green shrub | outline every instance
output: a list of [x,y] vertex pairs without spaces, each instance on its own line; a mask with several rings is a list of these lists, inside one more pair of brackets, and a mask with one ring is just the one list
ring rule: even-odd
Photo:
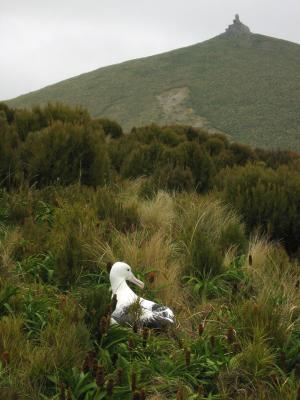
[[156,188],[155,190],[162,189],[168,191],[178,191],[176,192],[189,191],[194,189],[195,184],[191,170],[188,168],[184,168],[180,166],[172,167],[171,165],[167,166],[161,168],[156,171],[151,179],[152,186]]
[[111,190],[104,188],[97,191],[95,208],[97,217],[102,221],[106,221],[111,226],[122,232],[126,232],[134,230],[139,226],[139,219],[136,206],[134,205],[123,205],[120,200],[117,199],[117,194]]
[[177,222],[178,226],[178,239],[182,241],[183,247],[184,261],[186,274],[202,278],[205,276],[213,277],[224,272],[224,258],[227,252],[234,249],[235,254],[241,253],[245,250],[247,243],[243,224],[233,210],[221,203],[221,202],[209,197],[205,198],[194,195],[194,196],[183,195],[179,200],[178,206],[180,211]]
[[123,131],[121,126],[115,121],[105,118],[99,118],[93,120],[93,125],[97,127],[97,126],[101,126],[103,129],[106,136],[111,136],[111,138],[116,139],[121,138],[119,137],[123,136]]
[[5,103],[1,102],[0,103],[0,112],[3,112],[5,116],[5,119],[10,125],[14,120],[15,111],[7,106]]
[[132,130],[130,135],[132,139],[140,143],[151,145],[152,144],[158,143],[170,146],[172,147],[178,145],[182,140],[178,134],[174,130],[169,127],[160,127],[154,124],[144,127],[139,128],[135,128]]
[[54,277],[62,287],[67,287],[86,274],[97,271],[97,266],[93,261],[87,246],[91,242],[95,235],[96,217],[94,210],[86,205],[84,206],[79,201],[71,205],[67,203],[56,209],[54,219],[53,226],[50,231],[48,239],[48,245],[55,260],[54,267],[55,265]]
[[123,168],[123,164],[136,146],[137,146],[136,142],[135,142],[126,136],[122,137],[118,140],[111,140],[108,147],[108,151],[112,167],[119,173],[121,172]]
[[235,164],[244,165],[248,162],[255,161],[256,157],[254,150],[249,146],[243,144],[237,143],[232,143],[230,147],[230,150],[233,155],[234,162]]
[[197,230],[193,236],[190,248],[191,265],[190,266],[191,269],[196,276],[205,277],[206,275],[210,276],[214,276],[221,273],[223,268],[223,258],[221,253],[216,244],[212,242],[210,238],[203,233]]
[[[190,142],[184,142],[173,149],[164,149],[164,150],[160,158],[160,163],[155,173],[163,175],[160,168],[164,167],[164,173],[169,169],[173,181],[175,181],[175,169],[178,176],[178,180],[183,181],[184,179],[183,174],[185,174],[187,179],[186,185],[180,184],[181,188],[189,188],[192,186],[196,186],[198,192],[206,192],[211,186],[212,182],[212,178],[215,172],[213,161],[204,148],[197,144]],[[192,176],[191,179],[187,176],[191,171]],[[184,172],[180,173],[180,168]]]
[[21,140],[25,140],[30,132],[34,132],[39,131],[49,126],[54,122],[58,122],[74,124],[86,124],[90,121],[90,117],[87,111],[80,107],[73,108],[67,105],[59,103],[52,104],[50,103],[44,107],[36,106],[32,110],[20,109],[15,110],[14,115],[14,125]]
[[219,138],[213,136],[206,141],[205,146],[205,147],[207,151],[210,156],[215,156],[219,155],[224,148],[225,148],[224,141]]
[[210,135],[205,129],[201,128],[199,128],[187,127],[186,132],[186,136],[189,141],[193,141],[202,144],[204,143],[209,139]]
[[3,121],[1,114],[0,115],[0,186],[4,187],[11,188],[15,186],[20,182],[22,178],[22,174],[20,166],[19,154],[20,142],[17,133]]
[[193,174],[195,180],[197,191],[202,192],[206,192],[212,185],[212,178],[215,173],[215,169],[214,164],[212,160],[205,150],[204,151],[199,145],[194,151],[191,162],[191,170]]
[[244,167],[236,167],[220,172],[216,180],[216,187],[222,191],[222,195],[226,201],[234,206],[243,216],[249,231],[251,231],[256,228],[261,228],[273,239],[283,240],[285,245],[289,252],[295,252],[300,245],[300,206],[299,202],[300,192],[300,181],[299,174],[286,167],[281,167],[275,171],[254,165],[248,165]]
[[38,132],[29,134],[24,145],[22,156],[26,177],[31,184],[36,182],[40,186],[59,183],[67,185],[77,182],[88,185],[101,185],[107,180],[109,171],[109,162],[103,136],[100,132],[95,130],[88,126],[83,126],[67,124],[56,122],[50,127]]
[[159,143],[154,143],[150,145],[137,145],[132,151],[124,162],[121,173],[123,177],[128,178],[136,178],[144,175],[148,176],[153,173],[157,164],[160,160],[163,152],[163,146]]

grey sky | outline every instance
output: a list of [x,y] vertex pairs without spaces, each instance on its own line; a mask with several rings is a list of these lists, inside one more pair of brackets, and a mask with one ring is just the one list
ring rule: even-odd
[[241,20],[254,32],[276,37],[300,43],[300,0],[138,0],[0,0],[0,47],[1,51],[0,72],[0,100],[7,99],[100,67],[135,58],[151,55],[203,41],[219,34],[231,23],[235,13],[239,13]]

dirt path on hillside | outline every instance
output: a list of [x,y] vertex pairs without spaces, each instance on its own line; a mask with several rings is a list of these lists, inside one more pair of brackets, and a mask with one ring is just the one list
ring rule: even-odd
[[163,124],[174,124],[189,125],[200,128],[206,128],[209,133],[223,133],[218,130],[211,127],[207,119],[198,115],[193,108],[189,106],[190,94],[190,89],[187,87],[181,87],[179,88],[174,88],[163,92],[159,95],[156,96],[162,111]]

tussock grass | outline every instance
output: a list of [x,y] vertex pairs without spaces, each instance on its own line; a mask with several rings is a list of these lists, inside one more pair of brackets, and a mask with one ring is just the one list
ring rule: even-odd
[[[160,191],[150,198],[139,198],[142,181],[134,182],[125,182],[118,186],[93,190],[76,186],[45,191],[33,190],[32,194],[17,194],[16,205],[22,198],[22,209],[15,221],[23,220],[19,227],[6,225],[0,248],[1,271],[0,292],[0,362],[9,354],[9,363],[0,374],[0,394],[9,399],[16,395],[22,398],[57,400],[65,386],[65,396],[70,389],[74,399],[81,400],[80,390],[92,397],[104,392],[111,379],[120,379],[122,384],[113,387],[113,400],[132,399],[132,374],[136,373],[136,391],[145,390],[149,399],[196,399],[292,399],[297,389],[297,366],[300,362],[300,298],[297,263],[290,260],[280,245],[258,234],[247,239],[244,226],[237,214],[213,195],[201,196],[195,193],[170,194]],[[135,274],[147,284],[143,292],[134,288],[141,296],[169,306],[174,310],[178,323],[169,333],[157,335],[153,332],[136,332],[107,325],[110,297],[106,263],[122,260],[131,265]],[[98,382],[104,381],[104,385],[97,388],[95,371],[98,371]],[[116,212],[109,205],[112,194]]]
[[142,226],[155,231],[160,230],[167,231],[171,229],[175,219],[175,203],[174,199],[171,195],[163,191],[159,191],[153,199],[146,201],[140,201],[138,210]]
[[243,252],[246,242],[244,228],[238,216],[230,208],[225,206],[218,200],[208,197],[200,198],[195,194],[190,198],[185,194],[179,201],[178,205],[179,209],[179,217],[177,220],[177,227],[178,237],[182,246],[182,252],[185,258],[184,262],[188,270],[188,274],[193,274],[207,276],[213,276],[224,271],[224,264],[228,262],[229,253]]
[[18,229],[10,230],[2,229],[2,231],[0,234],[0,266],[1,276],[3,277],[6,275],[11,275],[14,264],[14,257],[17,245],[22,237]]

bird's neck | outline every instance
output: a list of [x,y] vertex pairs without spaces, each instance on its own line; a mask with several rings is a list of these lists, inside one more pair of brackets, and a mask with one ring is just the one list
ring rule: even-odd
[[126,280],[122,279],[123,280],[118,279],[114,279],[116,280],[111,281],[111,286],[113,295],[117,294],[118,291],[126,289],[128,286],[126,282]]
[[132,303],[138,297],[129,287],[124,279],[120,280],[115,280],[111,283],[112,295],[116,295],[118,303]]

